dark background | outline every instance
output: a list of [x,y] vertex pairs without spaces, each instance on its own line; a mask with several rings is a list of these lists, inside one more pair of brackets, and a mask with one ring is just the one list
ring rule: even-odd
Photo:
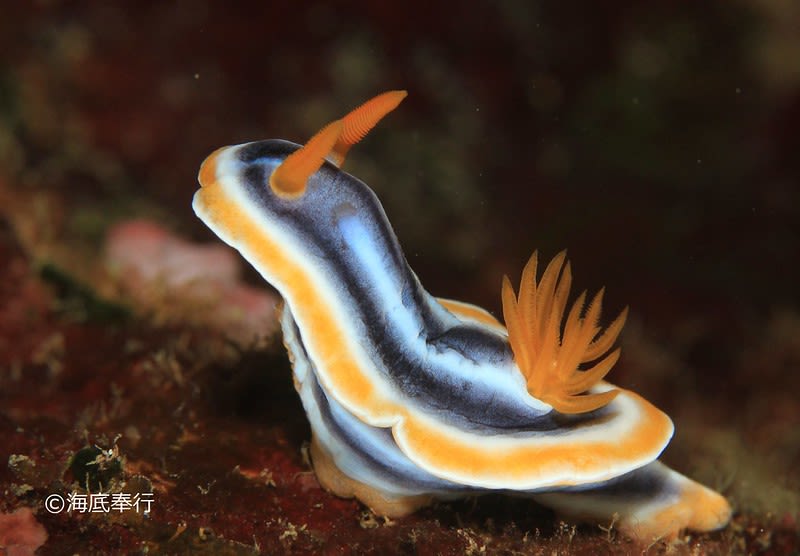
[[566,247],[587,285],[608,283],[610,299],[642,309],[690,293],[693,306],[720,303],[763,316],[776,305],[797,304],[797,274],[791,272],[797,251],[798,142],[800,62],[797,13],[791,2],[750,1],[713,3],[589,3],[479,2],[457,11],[443,3],[406,4],[396,8],[363,3],[176,2],[100,3],[42,2],[13,6],[3,25],[2,109],[13,146],[23,151],[5,165],[6,173],[34,167],[63,150],[90,150],[83,173],[81,195],[108,195],[130,186],[167,210],[174,222],[196,236],[203,234],[188,208],[199,162],[218,145],[281,136],[301,142],[324,123],[384,89],[405,88],[411,93],[400,110],[353,154],[347,168],[373,185],[383,200],[413,263],[434,292],[472,298],[496,308],[496,272],[517,270],[535,247],[548,256]]

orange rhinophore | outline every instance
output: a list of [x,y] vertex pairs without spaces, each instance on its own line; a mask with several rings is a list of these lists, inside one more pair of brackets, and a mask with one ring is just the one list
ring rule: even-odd
[[275,169],[270,178],[270,186],[278,195],[293,196],[301,195],[305,188],[308,178],[319,169],[342,133],[344,127],[341,120],[337,120],[327,125],[309,140],[305,146],[290,155]]
[[374,97],[349,113],[342,119],[344,129],[331,154],[332,160],[337,166],[341,166],[350,148],[366,136],[369,131],[387,114],[396,108],[408,94],[403,90],[395,90],[386,92]]
[[308,141],[306,145],[286,158],[273,172],[270,179],[270,185],[277,194],[287,196],[297,196],[303,193],[308,178],[320,168],[326,158],[336,165],[341,166],[349,149],[364,137],[384,116],[397,107],[407,95],[406,91],[389,91],[373,98],[352,111],[341,119],[330,123]]

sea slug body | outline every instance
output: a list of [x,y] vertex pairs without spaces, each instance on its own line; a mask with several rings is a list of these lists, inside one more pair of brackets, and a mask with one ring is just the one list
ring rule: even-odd
[[320,483],[338,496],[355,496],[380,515],[401,516],[433,501],[494,491],[524,493],[570,517],[614,524],[629,535],[648,539],[675,535],[684,528],[705,531],[725,526],[731,511],[725,498],[655,461],[674,433],[671,419],[640,396],[602,381],[619,356],[611,349],[626,319],[624,312],[602,332],[598,324],[602,292],[586,305],[584,293],[567,309],[572,268],[561,253],[538,276],[536,253],[525,268],[518,295],[506,278],[502,290],[505,327],[480,307],[430,296],[409,267],[377,197],[367,185],[340,169],[348,149],[404,98],[404,91],[392,91],[378,96],[323,129],[304,146],[277,139],[221,148],[203,162],[193,205],[196,214],[224,241],[237,249],[283,297],[282,330],[294,371],[294,380],[312,428],[312,458]]

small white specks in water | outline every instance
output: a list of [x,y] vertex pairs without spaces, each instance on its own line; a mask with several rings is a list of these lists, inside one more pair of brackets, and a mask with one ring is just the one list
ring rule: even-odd
[[741,88],[737,87],[735,89],[736,94],[741,94],[742,91]]
[[702,160],[701,159],[697,159],[697,164],[701,164],[702,162]]
[[194,77],[195,80],[199,80],[200,76],[199,73],[195,73],[193,77]]

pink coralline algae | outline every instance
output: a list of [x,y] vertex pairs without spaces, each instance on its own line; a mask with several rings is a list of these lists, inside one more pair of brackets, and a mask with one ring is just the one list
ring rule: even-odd
[[32,511],[29,507],[21,507],[11,513],[0,513],[0,553],[9,556],[22,556],[33,555],[37,549],[43,545],[48,537],[46,530],[35,518]]
[[277,328],[275,309],[277,297],[269,291],[252,287],[241,282],[241,264],[233,251],[219,245],[205,245],[193,243],[175,235],[156,223],[144,220],[131,220],[117,224],[108,232],[106,240],[106,263],[117,277],[122,288],[144,310],[157,311],[168,308],[172,314],[177,310],[197,322],[220,330],[239,344],[246,345],[257,339],[270,336]]

